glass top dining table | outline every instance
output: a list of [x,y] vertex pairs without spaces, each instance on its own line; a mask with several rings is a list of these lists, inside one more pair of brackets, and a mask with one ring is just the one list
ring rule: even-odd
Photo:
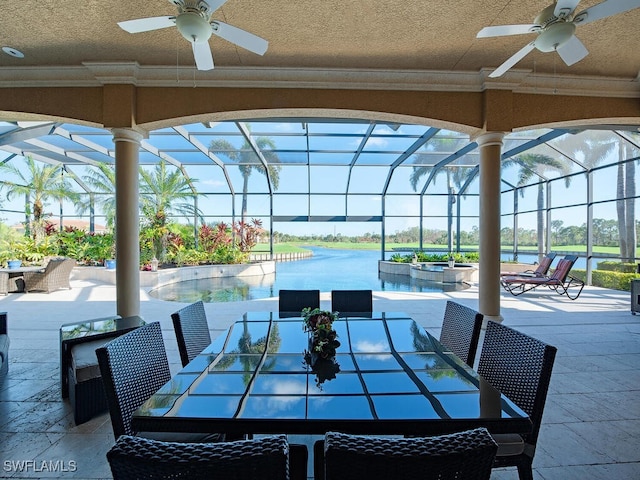
[[331,431],[366,434],[405,435],[433,435],[484,426],[494,433],[527,433],[532,429],[528,415],[493,387],[407,315],[402,313],[374,312],[372,316],[339,318],[333,325],[340,342],[335,359],[311,366],[306,363],[304,353],[308,348],[308,333],[304,332],[302,317],[279,318],[278,312],[248,312],[171,379],[133,414],[132,425],[136,431],[158,431],[255,434],[262,433],[321,434]]

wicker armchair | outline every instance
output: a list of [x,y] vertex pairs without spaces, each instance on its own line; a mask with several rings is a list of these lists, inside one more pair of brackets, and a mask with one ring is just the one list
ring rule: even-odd
[[61,288],[71,289],[70,282],[70,275],[72,270],[75,265],[75,260],[68,258],[56,258],[49,261],[42,271],[34,272],[24,272],[25,292],[35,291],[33,290],[50,292]]
[[520,480],[533,479],[532,465],[553,366],[557,349],[527,335],[489,320],[479,361],[478,371],[483,377],[515,403],[530,416],[533,425],[532,432],[522,436],[515,434],[497,434],[493,436],[499,446],[495,462],[495,467],[517,466]]
[[372,290],[331,290],[331,296],[332,310],[339,312],[340,317],[347,316],[366,316],[371,317],[373,309]]
[[0,272],[0,295],[8,295],[9,276],[7,272]]
[[279,316],[282,318],[300,316],[302,310],[307,307],[312,309],[320,307],[320,290],[288,290],[284,289],[279,291]]
[[187,365],[192,359],[202,352],[202,350],[211,343],[211,339],[204,305],[202,301],[198,301],[179,310],[171,315],[181,360],[183,366]]
[[422,438],[387,438],[352,435],[330,432],[325,435],[324,446],[324,476],[322,470],[322,463],[316,462],[315,480],[382,480],[413,479],[428,480],[432,479],[447,480],[461,479],[472,480],[489,480],[494,458],[496,454],[497,446],[486,429],[480,428],[473,430],[445,435]]
[[114,446],[107,453],[107,458],[110,465],[114,480],[137,480],[166,478],[177,479],[220,479],[229,480],[280,479],[285,480],[289,479],[289,448],[285,435],[276,435],[258,439],[214,444],[206,443],[187,443],[165,442],[124,435],[120,437]]
[[472,367],[474,363],[483,320],[483,315],[472,309],[452,301],[447,301],[440,337],[440,342],[448,348],[468,365]]

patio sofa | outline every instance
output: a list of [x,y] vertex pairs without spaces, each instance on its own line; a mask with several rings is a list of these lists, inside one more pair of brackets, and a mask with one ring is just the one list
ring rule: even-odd
[[0,383],[2,383],[6,377],[8,372],[8,368],[9,358],[8,354],[9,346],[9,339],[7,327],[7,312],[0,312]]

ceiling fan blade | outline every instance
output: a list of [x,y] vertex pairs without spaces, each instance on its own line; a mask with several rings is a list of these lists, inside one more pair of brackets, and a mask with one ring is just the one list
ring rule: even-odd
[[489,77],[494,78],[501,76],[523,58],[530,52],[534,49],[534,41],[525,46],[506,61],[490,74],[489,73]]
[[214,64],[209,42],[202,42],[191,42],[195,61],[198,70],[206,71],[214,68]]
[[476,38],[484,38],[502,36],[514,35],[531,33],[536,30],[531,30],[540,26],[533,24],[524,24],[520,25],[511,25],[491,26],[485,27],[478,32]]
[[605,1],[587,9],[579,13],[574,17],[573,22],[579,25],[590,23],[594,21],[631,10],[640,7],[640,0],[605,0]]
[[175,16],[162,16],[160,17],[151,17],[126,21],[118,22],[118,24],[121,28],[129,33],[138,33],[166,28],[175,26]]
[[557,48],[556,50],[566,65],[571,66],[584,58],[589,52],[581,41],[574,35],[570,39]]
[[263,55],[266,51],[268,47],[268,42],[260,37],[239,28],[217,21],[212,21],[211,24],[214,34],[228,41],[259,55]]
[[208,0],[209,10],[210,13],[212,13],[224,5],[228,0]]
[[554,11],[554,15],[559,18],[564,18],[572,14],[575,9],[581,0],[557,0],[556,5]]

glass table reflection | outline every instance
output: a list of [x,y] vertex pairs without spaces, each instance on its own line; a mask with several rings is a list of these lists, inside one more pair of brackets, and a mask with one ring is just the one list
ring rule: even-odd
[[215,340],[134,413],[132,423],[137,431],[168,431],[253,433],[323,434],[329,430],[366,434],[430,435],[484,426],[494,433],[525,433],[531,430],[531,421],[522,410],[490,385],[408,316],[401,313],[374,313],[372,318],[346,317],[333,323],[341,344],[335,359],[340,372],[325,381],[320,381],[304,360],[304,351],[308,344],[307,334],[303,331],[301,318],[279,318],[277,312],[251,312],[246,314]]

